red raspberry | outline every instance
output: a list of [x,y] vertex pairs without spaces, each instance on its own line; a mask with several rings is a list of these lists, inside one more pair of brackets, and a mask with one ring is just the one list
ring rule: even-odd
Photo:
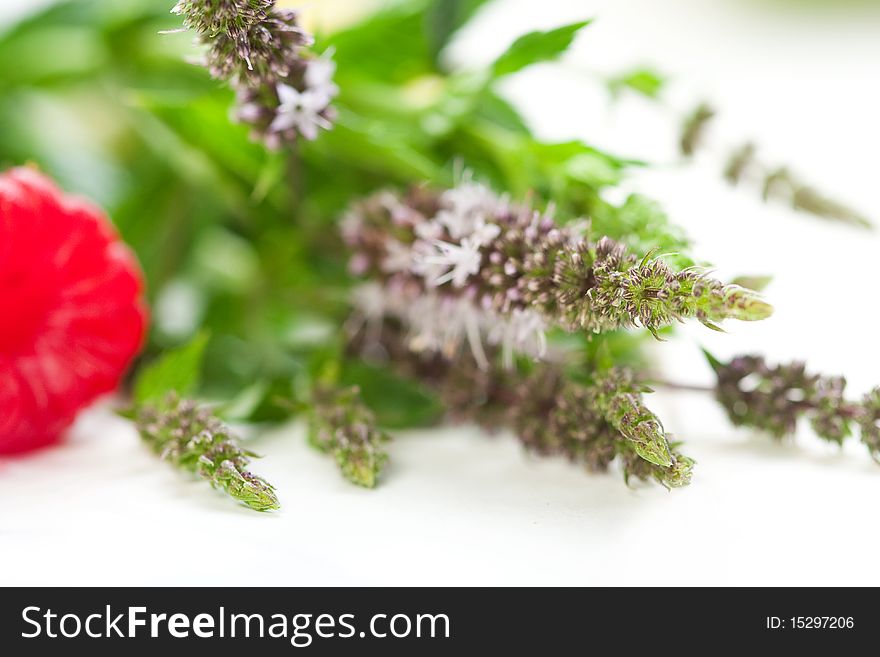
[[16,168],[0,175],[0,453],[23,452],[55,442],[80,411],[99,396],[115,389],[143,342],[148,318],[143,298],[144,282],[135,257],[125,246],[104,214],[88,202],[62,194],[48,178],[32,169]]

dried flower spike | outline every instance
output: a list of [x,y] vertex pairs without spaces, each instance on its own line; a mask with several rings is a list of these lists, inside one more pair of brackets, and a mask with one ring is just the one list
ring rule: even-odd
[[575,228],[558,226],[552,216],[512,202],[467,179],[458,186],[439,193],[419,188],[402,197],[389,192],[381,192],[355,205],[343,221],[343,235],[353,249],[352,270],[379,282],[358,292],[355,300],[364,322],[387,316],[397,317],[408,329],[410,345],[416,350],[441,352],[451,358],[466,341],[476,361],[487,367],[484,344],[500,346],[508,366],[516,352],[540,359],[546,350],[545,329],[556,326],[568,331],[601,332],[640,325],[654,331],[673,322],[693,317],[713,328],[723,319],[760,320],[770,315],[772,308],[753,291],[719,282],[694,268],[674,272],[662,259],[648,255],[640,260],[607,236],[594,244]]
[[269,147],[276,148],[285,142],[290,143],[301,137],[310,140],[317,138],[319,129],[330,129],[336,115],[330,103],[339,91],[333,82],[335,67],[329,53],[319,58],[308,50],[315,40],[299,26],[297,12],[289,10],[276,9],[274,0],[181,0],[171,11],[183,16],[184,25],[198,33],[200,42],[207,47],[205,62],[213,77],[228,81],[235,91],[237,99],[235,118],[252,126],[254,136],[262,139]]
[[240,447],[236,438],[229,428],[209,411],[193,401],[179,398],[173,392],[162,403],[144,405],[137,409],[137,427],[142,437],[160,457],[176,466],[194,473],[254,510],[265,511],[279,508],[279,503],[272,486],[264,480],[248,471],[247,467],[254,453]]
[[376,427],[375,418],[371,411],[363,404],[358,387],[335,389],[321,387],[315,391],[309,421],[309,441],[315,447],[334,456],[344,477],[353,483],[368,488],[375,486],[387,460],[387,455],[381,446],[390,439],[385,433]]

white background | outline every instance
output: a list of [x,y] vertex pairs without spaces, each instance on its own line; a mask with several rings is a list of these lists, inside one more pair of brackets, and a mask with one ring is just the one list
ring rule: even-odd
[[[692,486],[669,493],[657,487],[627,489],[617,471],[597,477],[559,460],[528,457],[510,436],[489,437],[469,428],[399,434],[391,447],[392,464],[377,491],[358,490],[342,480],[331,460],[308,449],[297,424],[261,437],[255,447],[267,456],[254,467],[277,486],[285,509],[263,516],[238,507],[200,482],[192,482],[148,454],[129,425],[99,407],[83,417],[64,446],[26,458],[0,461],[0,585],[73,584],[148,585],[169,584],[268,585],[393,584],[403,585],[624,584],[880,584],[877,560],[880,469],[857,443],[838,451],[804,431],[789,445],[731,428],[712,401],[697,393],[658,393],[648,400],[698,463]],[[774,274],[768,295],[778,311],[767,323],[728,326],[725,336],[688,325],[676,341],[655,345],[666,377],[698,384],[712,380],[696,346],[703,345],[723,356],[758,350],[778,359],[805,358],[817,370],[848,375],[854,395],[880,382],[877,345],[878,235],[837,226],[761,203],[753,190],[731,190],[719,179],[720,160],[707,153],[692,166],[678,163],[674,146],[680,114],[705,97],[720,110],[711,138],[720,147],[753,138],[771,163],[789,163],[807,178],[880,220],[877,155],[880,149],[880,15],[869,7],[828,14],[791,9],[797,2],[674,0],[500,0],[465,33],[450,57],[461,64],[487,61],[520,32],[596,16],[564,68],[536,67],[507,85],[543,137],[580,137],[620,154],[651,160],[656,166],[627,185],[659,200],[694,239],[700,256],[716,263],[722,278],[744,273]],[[629,94],[612,107],[596,77],[647,62],[673,77],[664,109]],[[6,14],[18,2],[2,1]]]

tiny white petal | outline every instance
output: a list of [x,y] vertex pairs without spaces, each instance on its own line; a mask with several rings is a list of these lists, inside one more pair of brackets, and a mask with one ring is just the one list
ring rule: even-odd
[[276,88],[280,102],[282,106],[295,105],[300,103],[301,93],[293,87],[285,84],[278,84]]
[[280,111],[270,125],[269,129],[274,132],[281,132],[296,126],[298,122],[297,116],[292,113],[280,113]]

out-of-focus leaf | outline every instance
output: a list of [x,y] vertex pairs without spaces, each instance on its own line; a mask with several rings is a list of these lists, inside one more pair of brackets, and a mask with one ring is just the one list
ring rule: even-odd
[[359,166],[376,174],[389,175],[396,179],[409,180],[439,180],[444,177],[442,169],[426,155],[424,148],[418,148],[419,142],[426,138],[415,131],[407,131],[405,126],[367,119],[348,113],[343,115],[334,130],[326,133],[313,147],[328,155],[341,158],[350,166]]
[[585,152],[574,156],[567,161],[564,169],[568,176],[574,180],[598,187],[613,185],[619,183],[621,178],[621,169],[612,164],[609,159],[594,152]]
[[481,118],[514,133],[522,135],[530,135],[530,130],[521,114],[507,101],[491,91],[487,90],[480,98],[475,113]]
[[773,280],[773,276],[767,275],[742,275],[734,278],[730,283],[758,292],[762,292],[770,285]]
[[239,214],[244,214],[249,202],[248,197],[243,189],[232,181],[229,174],[202,150],[184,140],[181,135],[160,119],[156,114],[137,107],[137,101],[132,98],[132,124],[143,139],[145,144],[160,157],[164,154],[168,164],[182,177],[205,193],[221,198],[231,210]]
[[253,243],[220,226],[215,226],[201,232],[193,247],[192,262],[194,276],[206,287],[233,293],[245,293],[253,289],[260,279],[260,259]]
[[269,153],[257,176],[251,198],[255,202],[261,202],[275,189],[281,186],[283,177],[287,171],[287,158],[286,154],[278,153]]
[[235,421],[248,421],[264,400],[269,389],[269,383],[264,380],[260,380],[247,387],[238,394],[231,400],[220,407],[217,411],[218,415],[226,420]]
[[624,73],[608,80],[608,87],[614,97],[618,96],[623,89],[629,89],[652,99],[658,98],[666,83],[666,79],[656,71],[648,68],[639,68]]
[[110,208],[124,194],[130,180],[129,172],[112,157],[110,141],[120,119],[119,113],[100,99],[84,94],[65,93],[61,104],[55,95],[42,88],[34,90],[19,89],[12,93],[0,92],[0,166],[11,166],[30,161],[50,175],[66,190],[87,196],[104,207]]
[[173,391],[183,396],[191,394],[198,387],[203,356],[208,340],[208,335],[202,332],[185,345],[167,351],[154,362],[143,368],[135,383],[134,390],[134,401],[138,404],[158,400]]
[[579,31],[590,23],[590,21],[582,21],[548,31],[537,31],[526,34],[518,38],[494,63],[492,67],[492,72],[495,78],[514,73],[536,63],[550,61],[557,59],[570,47]]
[[335,48],[334,58],[338,65],[338,80],[340,87],[345,88],[347,76],[360,77],[370,77],[388,82],[397,83],[434,72],[434,65],[423,26],[430,0],[408,0],[392,2],[385,8],[362,22],[329,36],[326,40],[326,45]]
[[[243,421],[254,422],[280,422],[295,414],[298,409],[294,395],[294,389],[290,378],[275,379],[261,387],[263,394],[247,415],[239,418]],[[256,387],[252,389],[245,389],[253,391]]]
[[442,413],[442,406],[438,400],[421,386],[414,382],[396,375],[387,369],[357,361],[347,363],[340,375],[340,385],[359,385],[364,402],[376,414],[377,422],[380,426],[391,429],[424,426],[436,422]]
[[177,136],[194,149],[208,156],[215,166],[240,178],[250,186],[255,185],[266,161],[271,157],[263,146],[249,139],[248,131],[244,126],[230,122],[230,107],[233,96],[225,89],[217,88],[216,92],[196,98],[184,98],[177,102],[160,99],[149,93],[140,93],[131,97],[135,106],[143,107],[162,119],[165,125],[171,128]]
[[[114,65],[137,65],[139,59],[148,57],[162,48],[160,40],[141,38],[148,34],[153,38],[160,29],[171,26],[173,20],[162,3],[139,0],[77,0],[57,2],[27,17],[0,34],[0,88],[10,85],[66,83],[105,73]],[[178,70],[185,69],[177,61]]]
[[555,195],[564,198],[572,185],[578,185],[596,192],[605,187],[617,184],[621,180],[623,169],[631,163],[612,156],[582,142],[578,140],[551,144],[532,141],[528,145],[528,157],[534,159],[537,170],[536,176],[548,179]]
[[456,32],[469,21],[476,12],[484,5],[492,0],[433,0],[432,4],[426,15],[426,24],[425,28],[427,32],[429,45],[436,62],[440,54]]
[[55,27],[21,34],[0,44],[0,89],[25,83],[42,84],[55,80],[91,75],[105,64],[108,54],[92,28],[80,27]]

